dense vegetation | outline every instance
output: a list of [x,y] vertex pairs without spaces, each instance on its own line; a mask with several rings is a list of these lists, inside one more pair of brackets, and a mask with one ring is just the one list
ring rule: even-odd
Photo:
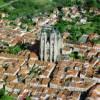
[[[5,90],[5,86],[4,88],[0,89],[0,100],[15,100],[15,97],[9,95],[7,91]],[[28,96],[24,99],[27,100],[31,100],[29,96]]]
[[28,43],[17,43],[17,44],[13,46],[8,46],[10,45],[6,42],[2,41],[0,41],[0,54],[2,52],[6,52],[12,54],[17,54],[22,51],[28,49],[29,45]]
[[[16,18],[25,16],[32,17],[32,15],[37,15],[42,13],[45,12],[53,10],[53,5],[52,7],[53,3],[52,5],[53,1],[52,3],[51,0],[18,0],[14,2],[13,3],[8,5],[1,8],[1,10],[8,13],[9,15],[9,17],[7,18],[12,19],[16,19]],[[2,3],[7,4],[5,3],[12,1],[10,0],[1,0],[1,4],[4,4]]]
[[0,100],[14,100],[14,98],[13,97],[8,95],[7,90],[6,92],[5,88],[1,88],[3,89],[0,89]]
[[13,46],[9,46],[7,49],[7,52],[13,54],[17,54],[23,50],[27,49],[27,46],[29,45],[25,44],[17,44]]
[[[53,9],[57,7],[70,6],[76,5],[80,7],[82,6],[83,8],[83,5],[85,9],[87,7],[89,10],[89,7],[95,7],[100,8],[99,1],[100,0],[0,0],[0,6],[1,4],[0,10],[3,11],[7,12],[9,15],[9,17],[7,18],[12,19],[16,19],[18,17],[27,16],[31,17],[31,15],[36,15],[41,14],[45,12],[49,12],[53,10]],[[16,1],[12,3],[8,3],[10,2],[12,2],[10,1]],[[5,6],[2,6],[3,5]]]
[[[71,35],[70,39],[74,41],[74,42],[77,41],[82,34],[95,33],[100,33],[100,16],[95,14],[92,10],[92,12],[90,12],[91,7],[95,12],[95,10],[100,9],[100,1],[98,0],[14,0],[0,0],[0,11],[5,12],[9,15],[5,17],[7,18],[5,19],[14,20],[17,18],[18,18],[22,19],[20,20],[23,24],[19,27],[24,28],[24,25],[27,23],[28,26],[34,26],[33,20],[34,16],[40,15],[49,14],[56,8],[60,11],[59,18],[59,20],[55,26],[56,27],[58,28],[61,33],[65,32],[66,31],[71,33]],[[62,18],[63,14],[61,8],[64,7],[71,7],[76,5],[80,12],[82,17],[85,18],[86,16],[87,20],[87,23],[85,24],[75,24],[80,21],[80,18],[76,18],[71,21],[73,22],[65,21]],[[83,9],[87,12],[85,14],[81,12],[81,9]],[[27,30],[29,30],[28,28]],[[12,2],[13,1],[15,2]],[[2,6],[3,5],[5,6]]]
[[[70,16],[70,20],[72,21],[67,20],[67,17],[66,20],[62,20],[64,19],[61,17],[66,16],[62,13],[62,9],[61,12],[61,14],[59,14],[63,16],[60,16],[59,21],[55,24],[55,28],[56,26],[61,33],[66,32],[67,32],[71,33],[70,38],[70,40],[74,41],[72,42],[77,42],[82,35],[82,34],[86,34],[95,33],[100,34],[100,15],[96,14],[95,12],[99,7],[100,9],[100,4],[99,6],[100,1],[96,0],[69,0],[71,1],[67,0],[63,0],[61,4],[63,3],[64,6],[71,6],[76,5],[79,11],[81,16],[75,17],[76,18],[71,18],[71,13],[68,14],[68,19]],[[85,24],[81,23],[81,19],[83,19],[83,21],[86,17],[86,22],[84,23]],[[96,43],[100,43],[100,41],[98,40],[93,40],[92,42]],[[82,9],[86,12],[84,13],[83,11],[82,13]],[[58,1],[60,2],[60,0],[55,0]],[[91,8],[92,10],[92,11],[90,10]],[[63,5],[58,5],[61,6]]]
[[70,55],[69,53],[69,57],[71,57],[73,59],[81,59],[79,60],[84,61],[85,57],[82,55],[81,55],[76,51],[73,52],[72,51]]
[[[61,33],[66,32],[66,31],[70,33],[71,33],[70,38],[72,40],[75,42],[75,41],[79,41],[78,40],[82,35],[83,34],[95,33],[100,34],[100,23],[99,25],[100,20],[100,16],[98,15],[93,15],[95,16],[92,15],[91,17],[91,14],[86,14],[88,15],[84,15],[86,16],[88,20],[87,20],[86,24],[82,24],[78,22],[80,22],[80,18],[73,19],[70,23],[70,21],[66,21],[62,20],[62,19],[58,21],[55,25],[56,29],[57,27]],[[99,40],[98,41],[99,43]]]
[[40,66],[35,66],[33,65],[29,72],[29,74],[31,78],[36,77],[37,77],[42,73],[42,69],[40,68],[38,67]]

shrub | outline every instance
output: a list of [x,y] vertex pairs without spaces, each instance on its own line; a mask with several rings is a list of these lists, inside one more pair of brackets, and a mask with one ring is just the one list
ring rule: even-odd
[[18,54],[19,52],[28,48],[28,44],[15,44],[17,45],[8,47],[7,52],[13,54]]

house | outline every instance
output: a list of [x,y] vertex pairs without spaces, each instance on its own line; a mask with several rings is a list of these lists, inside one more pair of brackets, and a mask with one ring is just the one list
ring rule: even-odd
[[67,47],[65,49],[65,46],[62,50],[62,55],[66,55],[71,53],[72,51],[72,49]]
[[66,73],[66,78],[69,77],[77,77],[78,73],[78,71],[76,70],[68,70]]

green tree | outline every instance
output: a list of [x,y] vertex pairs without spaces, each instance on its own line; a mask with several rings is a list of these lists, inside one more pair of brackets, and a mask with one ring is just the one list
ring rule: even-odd
[[54,27],[55,27],[62,33],[66,31],[67,29],[68,22],[66,21],[61,20],[57,22]]
[[1,88],[3,89],[0,89],[0,100],[14,100],[14,97],[10,96],[7,94],[6,95],[6,91],[5,88]]
[[83,5],[89,9],[92,7],[96,8],[100,8],[100,1],[98,0],[85,0],[85,5]]
[[21,50],[20,46],[16,45],[17,46],[13,46],[9,47],[8,52],[12,54],[16,54],[21,51]]
[[75,52],[72,52],[69,56],[75,59],[79,59],[79,55],[78,52],[74,51]]

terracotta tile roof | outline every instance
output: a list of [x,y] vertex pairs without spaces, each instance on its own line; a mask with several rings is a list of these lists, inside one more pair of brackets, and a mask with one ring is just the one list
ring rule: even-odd
[[14,89],[16,85],[16,83],[10,82],[11,83],[7,83],[6,86],[10,88]]
[[48,71],[46,71],[42,73],[44,74],[42,75],[47,76],[48,75]]
[[30,57],[31,59],[36,58],[38,61],[38,57],[36,53],[35,52],[31,52],[30,55]]
[[63,50],[68,51],[70,51],[70,48],[66,47],[64,47]]
[[15,88],[17,89],[21,89],[22,90],[26,88],[26,85],[22,83],[16,83]]
[[16,45],[18,43],[22,43],[23,42],[23,38],[19,36],[16,36],[11,42],[11,44]]
[[61,83],[60,84],[61,80],[59,79],[55,78],[51,80],[51,84],[52,83],[56,85],[60,85]]
[[93,47],[93,49],[98,50],[100,51],[100,44],[95,44]]
[[76,82],[71,86],[82,88],[87,88],[93,83],[89,82],[85,82],[79,81],[80,82]]
[[22,67],[20,71],[18,72],[23,75],[27,75],[29,73],[29,69],[25,66],[26,67]]
[[14,74],[18,69],[18,67],[13,67],[9,66],[7,70],[6,69],[5,73]]
[[16,79],[16,76],[10,75],[8,76],[7,77],[6,81],[9,82],[10,82]]
[[56,90],[52,88],[47,88],[47,94],[53,94]]
[[92,55],[90,56],[95,55],[97,54],[97,51],[92,49],[88,54],[88,56]]
[[88,97],[94,98],[95,97],[100,97],[100,85],[99,84],[95,84],[97,85],[93,86],[89,92]]
[[66,73],[66,75],[76,75],[78,72],[79,71],[73,70],[68,70]]
[[0,67],[0,75],[4,73],[5,71],[3,67]]
[[42,84],[48,85],[47,84],[49,83],[50,79],[46,78],[42,79],[41,85]]
[[99,35],[95,33],[91,33],[89,36],[90,41],[91,40],[95,38],[98,38],[99,36]]

